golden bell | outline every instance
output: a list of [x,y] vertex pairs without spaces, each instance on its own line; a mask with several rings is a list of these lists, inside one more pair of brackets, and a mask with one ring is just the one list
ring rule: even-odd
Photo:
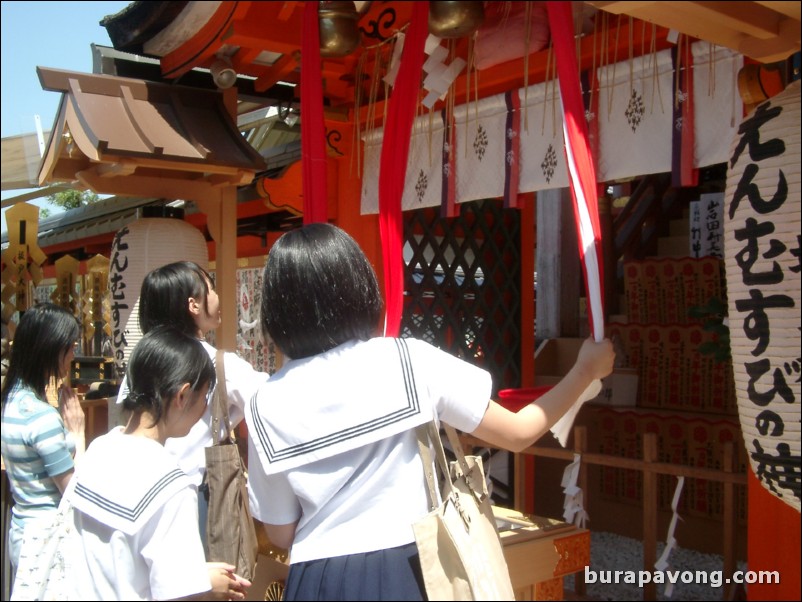
[[429,11],[429,32],[438,37],[448,39],[465,37],[477,30],[484,20],[484,7],[483,2],[473,1],[431,1]]
[[318,11],[319,19],[320,51],[321,57],[340,57],[348,55],[356,49],[360,41],[359,31],[357,24],[359,16],[352,1],[330,1],[321,3]]

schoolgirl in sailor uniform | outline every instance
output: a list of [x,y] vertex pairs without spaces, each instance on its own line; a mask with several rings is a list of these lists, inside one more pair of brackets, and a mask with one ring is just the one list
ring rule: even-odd
[[351,236],[331,224],[315,223],[283,234],[270,250],[264,270],[261,316],[262,328],[289,359],[279,371],[261,385],[246,414],[250,443],[248,488],[252,515],[265,525],[267,535],[275,546],[290,548],[290,568],[283,600],[426,600],[412,524],[428,512],[424,478],[414,428],[435,418],[501,448],[518,451],[535,442],[576,400],[592,381],[611,372],[614,356],[610,342],[585,341],[576,364],[563,381],[533,404],[514,415],[490,399],[492,385],[490,373],[420,340],[377,337],[383,306],[376,276],[366,257]]
[[[220,302],[209,273],[195,262],[179,261],[154,269],[145,276],[140,292],[138,317],[141,330],[144,334],[161,325],[171,325],[200,340],[214,363],[217,349],[204,340],[205,334],[220,327]],[[208,403],[204,412],[185,438],[169,439],[164,447],[176,457],[180,466],[195,486],[199,488],[199,526],[205,546],[208,503],[204,481],[205,471],[205,448],[213,444],[211,425],[211,407]],[[232,426],[237,426],[244,418],[244,408],[262,381],[268,378],[268,374],[257,371],[245,360],[231,352],[225,352],[223,356],[226,385],[229,401],[229,414]],[[125,378],[121,384],[117,402],[121,403],[128,391],[128,384]]]
[[86,451],[82,463],[65,495],[73,503],[75,526],[80,535],[82,553],[75,563],[75,600],[166,600],[195,596],[199,599],[242,599],[249,583],[235,575],[233,566],[221,563],[207,563],[199,533],[196,491],[191,481],[164,446],[168,437],[184,437],[204,412],[208,392],[215,382],[215,370],[206,351],[198,340],[170,327],[159,327],[144,335],[132,352],[127,370],[130,390],[122,404],[131,413],[127,424],[95,439]]

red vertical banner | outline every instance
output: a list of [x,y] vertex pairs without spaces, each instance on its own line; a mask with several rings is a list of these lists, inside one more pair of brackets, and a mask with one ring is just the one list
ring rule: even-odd
[[565,149],[570,179],[570,188],[573,197],[580,256],[585,280],[590,331],[598,342],[604,338],[603,285],[603,255],[599,222],[596,174],[591,152],[581,91],[575,46],[572,3],[553,1],[547,1],[547,7],[562,102]]
[[388,116],[385,124],[380,161],[379,182],[379,221],[383,255],[386,307],[385,336],[399,336],[403,308],[404,267],[403,258],[403,225],[401,213],[401,200],[404,188],[412,127],[420,90],[421,76],[424,59],[424,47],[428,32],[429,1],[414,2],[410,27],[406,36],[399,71],[388,104]]
[[303,217],[304,224],[328,221],[327,198],[327,174],[323,104],[322,76],[319,33],[318,2],[306,2],[304,7],[301,58],[301,88],[300,92],[303,121],[301,129],[302,157]]

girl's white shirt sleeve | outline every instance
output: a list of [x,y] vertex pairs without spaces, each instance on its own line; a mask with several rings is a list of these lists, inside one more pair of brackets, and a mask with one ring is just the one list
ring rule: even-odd
[[229,416],[232,426],[238,425],[244,418],[245,408],[262,383],[270,376],[266,373],[255,370],[249,362],[232,352],[225,352],[224,356],[226,385],[229,402]]
[[281,525],[293,523],[300,519],[302,512],[301,506],[285,474],[272,475],[268,478],[262,471],[253,439],[249,437],[249,458],[254,459],[249,464],[249,476],[247,484],[249,496],[249,506],[252,516],[261,522],[273,525]]

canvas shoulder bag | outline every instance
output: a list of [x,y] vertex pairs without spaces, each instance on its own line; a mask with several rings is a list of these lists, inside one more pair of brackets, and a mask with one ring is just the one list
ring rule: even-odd
[[216,357],[217,382],[212,402],[212,423],[213,445],[205,448],[206,466],[206,479],[209,495],[207,526],[207,541],[210,561],[225,562],[236,566],[236,573],[249,580],[253,579],[258,550],[258,542],[254,524],[249,508],[246,470],[238,449],[235,436],[230,424],[224,364],[224,352],[218,349]]
[[[515,600],[507,565],[487,492],[481,458],[464,455],[455,429],[448,425],[443,425],[457,459],[455,463],[448,464],[437,425],[432,421],[416,428],[420,453],[423,464],[431,512],[413,524],[428,600]],[[435,459],[432,463],[430,449],[434,449]],[[438,482],[442,501],[438,503]]]

